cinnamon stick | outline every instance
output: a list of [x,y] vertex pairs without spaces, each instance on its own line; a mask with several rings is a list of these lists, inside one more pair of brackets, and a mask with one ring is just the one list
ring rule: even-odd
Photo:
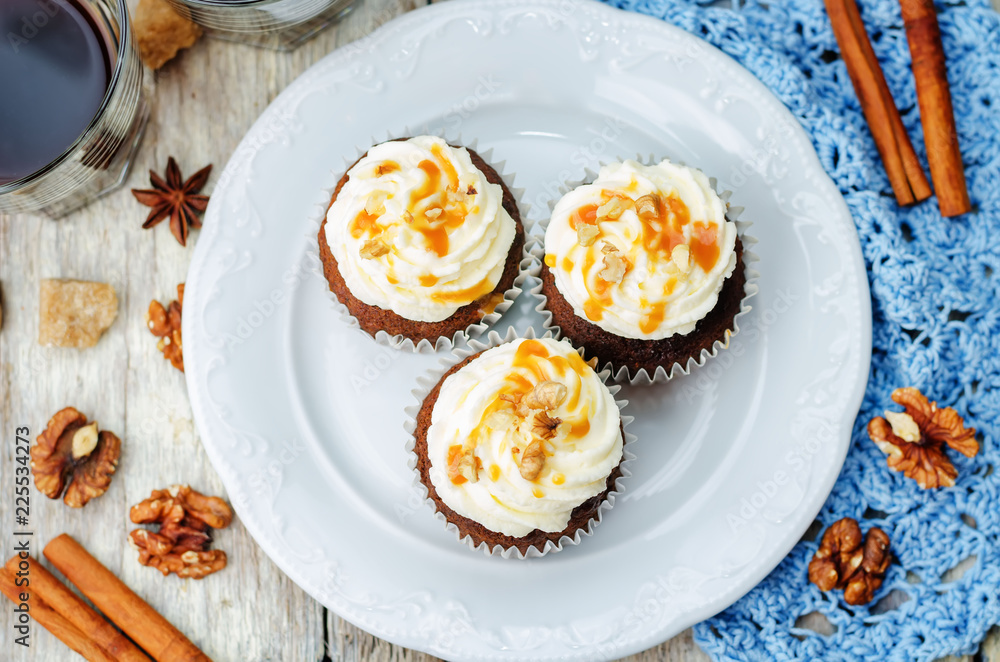
[[946,69],[945,58],[936,12],[932,0],[899,0],[910,50],[923,131],[928,154],[928,160],[942,215],[947,217],[966,213],[971,210],[959,145]]
[[178,630],[130,589],[72,538],[66,534],[62,534],[48,543],[43,551],[45,557],[73,583],[92,602],[134,641],[158,662],[210,662],[212,661]]
[[130,641],[33,558],[23,559],[16,556],[7,561],[6,568],[12,573],[16,573],[20,562],[26,563],[32,595],[40,599],[80,631],[87,634],[94,642],[115,659],[121,662],[150,662],[150,658],[145,655]]
[[930,197],[931,189],[894,102],[860,16],[855,0],[825,0],[827,11],[843,58],[897,200],[900,205],[908,205]]
[[30,596],[28,600],[30,618],[43,627],[74,651],[78,653],[90,662],[117,662],[113,657],[52,608],[35,592],[28,586],[17,587],[15,580],[15,575],[5,567],[0,567],[0,591],[17,604],[21,603],[21,594],[25,593]]

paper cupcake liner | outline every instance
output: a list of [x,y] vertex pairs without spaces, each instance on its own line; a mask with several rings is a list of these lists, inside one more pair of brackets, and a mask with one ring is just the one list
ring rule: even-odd
[[[732,329],[727,330],[724,339],[714,341],[710,349],[702,349],[699,355],[690,357],[684,363],[676,362],[669,367],[657,366],[652,374],[644,367],[634,371],[625,365],[615,365],[613,361],[605,361],[601,368],[610,372],[612,381],[637,385],[646,385],[665,382],[680,376],[689,374],[728,347],[740,330],[739,321],[753,309],[748,301],[760,291],[757,282],[761,274],[753,266],[760,258],[750,248],[759,241],[748,232],[752,222],[738,220],[745,208],[728,206],[732,191],[727,190],[717,194],[727,205],[726,218],[735,223],[738,235],[743,245],[743,265],[745,277],[744,295],[740,303],[740,310],[734,315]],[[565,182],[559,189],[559,196],[549,202],[550,216],[539,223],[539,234],[532,234],[525,246],[533,259],[538,261],[538,271],[544,258],[544,236],[551,217],[551,213],[559,199],[572,190],[597,178],[599,174],[587,168],[583,179]],[[586,360],[586,349],[571,338],[563,336],[561,329],[553,322],[553,314],[547,308],[548,299],[542,292],[542,283],[540,277],[529,292],[541,302],[534,308],[543,315],[543,327],[554,332],[556,336],[567,341],[581,352]],[[635,159],[644,165],[660,162],[651,155],[646,159],[639,155]],[[717,178],[708,177],[712,190],[718,190]],[[673,161],[680,165],[687,165],[680,161]]]
[[[477,337],[498,321],[523,291],[526,281],[539,273],[541,265],[535,263],[528,250],[529,242],[526,220],[530,205],[523,201],[525,189],[513,187],[515,173],[504,172],[506,161],[492,162],[492,149],[481,152],[477,149],[478,139],[473,139],[470,143],[463,142],[461,134],[449,138],[444,131],[425,132],[418,135],[434,135],[455,144],[477,152],[481,158],[497,172],[514,197],[520,214],[525,235],[525,241],[518,267],[519,271],[511,287],[503,293],[504,297],[491,313],[484,316],[481,320],[456,331],[450,336],[441,336],[434,340],[424,339],[416,341],[401,334],[392,335],[382,330],[377,331],[373,338],[375,342],[401,351],[419,353],[451,350],[466,340]],[[380,140],[373,136],[371,145],[363,148],[355,146],[356,154],[353,158],[344,156],[344,167],[338,172],[331,173],[333,178],[331,185],[323,188],[310,216],[309,230],[310,246],[309,253],[311,270],[327,282],[319,255],[316,236],[324,219],[335,189],[343,174],[373,146],[399,138],[416,135],[407,127],[399,135],[388,132],[385,138]],[[327,286],[325,293],[343,322],[369,336],[349,310]]]
[[[439,366],[417,379],[417,387],[411,391],[417,402],[405,409],[407,419],[403,426],[409,436],[406,448],[409,457],[408,466],[414,473],[413,486],[434,512],[434,517],[443,522],[446,530],[454,534],[458,541],[473,550],[480,550],[488,556],[498,556],[505,559],[517,559],[536,558],[560,551],[567,546],[579,544],[584,537],[593,535],[593,531],[601,522],[605,514],[613,508],[617,496],[624,492],[625,480],[632,475],[629,467],[635,457],[628,448],[637,438],[628,432],[628,427],[634,417],[621,415],[622,426],[624,431],[623,455],[619,466],[621,475],[598,508],[597,514],[571,536],[565,535],[556,541],[546,541],[542,550],[533,545],[523,553],[515,546],[505,548],[499,544],[490,547],[485,541],[475,542],[471,534],[462,535],[457,525],[452,523],[437,509],[437,505],[429,496],[429,491],[421,480],[417,466],[418,458],[415,452],[417,417],[426,398],[448,370],[461,361],[484,350],[521,338],[530,339],[555,337],[549,330],[538,336],[533,327],[529,327],[523,334],[519,334],[511,327],[502,338],[497,331],[490,331],[484,341],[471,339],[466,347],[454,349],[451,356],[441,360]],[[605,369],[597,374],[606,385],[611,374]],[[607,384],[613,397],[620,391],[621,385]],[[627,406],[629,400],[615,399],[620,411]]]

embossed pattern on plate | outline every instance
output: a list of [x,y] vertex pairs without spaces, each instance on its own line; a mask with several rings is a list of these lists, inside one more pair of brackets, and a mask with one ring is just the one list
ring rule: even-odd
[[[778,563],[812,521],[839,472],[866,381],[870,356],[870,303],[863,263],[849,212],[795,120],[762,84],[717,49],[666,23],[583,0],[500,0],[488,3],[459,0],[414,11],[317,63],[273,101],[236,150],[215,189],[188,276],[183,329],[188,388],[199,433],[241,519],[267,554],[302,587],[338,614],[383,638],[455,660],[588,660],[620,657],[656,644],[736,601]],[[402,131],[444,131],[450,140],[477,141],[515,174],[537,222],[561,182],[579,178],[603,160],[653,153],[701,167],[730,191],[756,235],[760,291],[733,346],[703,368],[667,384],[622,390],[634,420],[636,462],[624,494],[593,537],[558,554],[524,562],[486,558],[458,545],[420,501],[406,466],[404,412],[417,378],[442,357],[396,352],[341,323],[315,270],[315,229],[325,201],[320,198],[360,147]],[[540,321],[525,293],[500,322],[523,329]]]

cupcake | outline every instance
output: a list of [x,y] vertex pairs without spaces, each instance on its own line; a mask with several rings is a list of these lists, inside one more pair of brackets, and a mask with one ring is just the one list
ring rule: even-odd
[[468,545],[506,556],[516,553],[521,557],[541,555],[590,533],[602,510],[612,506],[617,481],[622,475],[624,428],[618,404],[602,378],[568,343],[548,338],[519,338],[471,355],[449,369],[424,398],[414,419],[413,446],[417,475],[437,511]]
[[727,344],[737,329],[735,317],[744,310],[743,301],[756,287],[747,288],[743,247],[735,222],[726,218],[727,206],[703,172],[666,161],[651,166],[629,160],[604,166],[594,182],[572,189],[557,202],[545,231],[541,292],[546,298],[546,308],[565,337],[603,365],[610,363],[618,379],[640,375],[666,377],[675,363],[684,370],[690,360],[700,363]]
[[494,313],[517,278],[524,242],[524,232],[515,198],[495,169],[471,149],[450,145],[440,137],[420,136],[377,144],[355,162],[338,182],[318,234],[319,253],[330,290],[370,336],[384,330],[397,344],[405,339],[434,342],[440,338],[450,338]]

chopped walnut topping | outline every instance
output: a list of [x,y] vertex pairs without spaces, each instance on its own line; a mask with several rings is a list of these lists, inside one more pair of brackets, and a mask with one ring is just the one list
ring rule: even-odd
[[501,393],[499,396],[500,399],[513,404],[516,405],[519,403],[522,398],[521,394],[511,393]]
[[563,422],[560,418],[549,415],[547,411],[542,411],[535,414],[533,421],[532,430],[533,435],[544,440],[550,440],[556,435],[558,427]]
[[525,449],[520,461],[519,470],[521,475],[525,480],[532,481],[538,477],[544,467],[545,457],[542,441],[535,439]]
[[596,209],[596,214],[598,218],[618,219],[625,210],[625,208],[620,198],[614,196]]
[[616,247],[609,243],[605,242],[602,248],[604,254],[603,263],[603,268],[598,272],[598,276],[607,282],[612,283],[618,283],[624,278],[626,267],[625,261],[620,252]]
[[362,246],[360,250],[360,256],[364,259],[375,259],[389,253],[389,248],[380,238],[375,238],[366,241]]
[[687,245],[683,244],[679,244],[674,247],[671,253],[671,263],[675,265],[682,272],[687,271],[689,264],[690,251]]
[[581,223],[577,225],[577,236],[578,244],[584,247],[588,247],[594,244],[600,233],[599,228],[595,225]]
[[186,485],[175,485],[165,490],[152,490],[151,497],[130,508],[130,519],[136,524],[155,523],[161,525],[158,533],[143,529],[133,530],[129,536],[129,543],[139,551],[139,562],[143,565],[156,568],[165,576],[173,572],[179,577],[200,579],[225,567],[227,563],[226,553],[221,550],[207,550],[211,540],[209,528],[221,529],[230,525],[233,515],[231,509],[221,498],[204,496]]
[[975,438],[975,428],[965,428],[963,418],[953,408],[938,408],[936,402],[931,402],[915,388],[901,388],[895,390],[891,396],[894,401],[904,407],[904,412],[885,412],[885,418],[875,417],[868,424],[868,433],[873,442],[886,454],[889,467],[915,480],[923,489],[954,486],[957,471],[943,450],[946,445],[968,457],[976,456],[980,447]]
[[[569,432],[570,426],[549,413],[561,405],[568,396],[568,390],[565,385],[550,379],[537,383],[528,393],[500,393],[498,399],[514,405],[514,409],[501,409],[491,414],[486,421],[487,426],[495,429],[502,427],[510,429],[523,423],[527,425],[527,429],[520,427],[522,434],[530,434],[532,439],[523,450],[516,445],[510,449],[516,460],[520,454],[519,472],[527,480],[534,480],[541,472],[545,459],[543,441],[563,438]],[[454,472],[458,475],[460,460],[456,457],[461,450],[461,446],[453,446],[449,451],[449,476]],[[453,471],[452,464],[456,467]]]
[[474,186],[470,184],[467,189],[466,194],[472,196],[470,195],[475,195],[477,194],[477,190]]
[[642,196],[635,201],[635,206],[636,212],[640,219],[647,220],[658,217],[662,207],[659,195],[655,194],[647,194]]
[[530,409],[552,410],[558,407],[566,398],[568,394],[567,388],[561,383],[549,380],[538,382],[523,398],[522,402]]
[[474,483],[479,481],[479,471],[481,467],[481,461],[474,454],[474,449],[470,448],[465,448],[460,445],[454,445],[449,448],[447,462],[447,474],[450,480],[454,483],[460,484],[466,480]]
[[845,602],[852,605],[863,605],[871,601],[876,590],[881,586],[884,575],[891,559],[889,552],[890,541],[888,535],[877,527],[871,528],[863,541],[859,524],[851,518],[843,518],[829,527],[822,537],[820,546],[810,563],[808,570],[809,580],[823,590],[844,589]]
[[383,191],[374,191],[367,199],[365,205],[365,212],[374,216],[378,216],[385,213],[384,203],[387,198],[387,194]]
[[120,439],[109,431],[98,431],[97,422],[87,424],[87,418],[73,407],[67,407],[55,414],[30,451],[32,472],[37,489],[51,499],[59,498],[65,488],[64,503],[71,507],[79,508],[105,493],[115,472],[120,454]]
[[498,430],[508,429],[517,425],[518,419],[516,415],[509,409],[504,409],[493,412],[485,421],[485,424],[489,429]]
[[427,219],[434,220],[438,218],[442,214],[443,210],[440,208],[433,208],[425,210],[424,214]]

